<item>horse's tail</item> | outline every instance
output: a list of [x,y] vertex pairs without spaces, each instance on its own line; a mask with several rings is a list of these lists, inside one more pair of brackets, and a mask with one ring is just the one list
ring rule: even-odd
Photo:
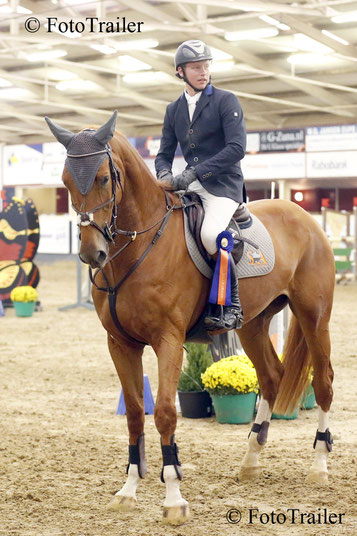
[[278,395],[275,402],[274,409],[274,413],[281,414],[293,413],[300,403],[302,395],[306,387],[311,366],[311,358],[306,341],[301,329],[298,319],[293,314],[289,327],[286,341],[284,346],[283,359],[284,373],[280,383]]

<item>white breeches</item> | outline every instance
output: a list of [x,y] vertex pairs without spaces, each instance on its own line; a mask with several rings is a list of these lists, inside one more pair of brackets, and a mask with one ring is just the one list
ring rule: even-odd
[[212,255],[217,251],[216,240],[218,234],[226,229],[234,213],[238,207],[239,203],[229,198],[216,196],[208,192],[197,179],[189,185],[188,191],[193,191],[201,198],[205,213],[201,231],[201,239],[204,246],[208,253]]

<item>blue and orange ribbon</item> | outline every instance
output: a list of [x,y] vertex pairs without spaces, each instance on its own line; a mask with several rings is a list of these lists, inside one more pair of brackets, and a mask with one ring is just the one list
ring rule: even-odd
[[231,305],[231,278],[230,255],[234,244],[232,234],[228,231],[222,231],[217,237],[217,247],[219,252],[212,281],[211,289],[209,299],[209,303],[212,303],[222,305]]

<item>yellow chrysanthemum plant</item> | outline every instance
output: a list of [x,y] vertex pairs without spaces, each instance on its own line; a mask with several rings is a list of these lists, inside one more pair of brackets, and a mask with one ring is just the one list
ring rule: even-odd
[[232,355],[212,364],[201,376],[204,387],[211,395],[215,395],[222,396],[227,395],[246,394],[252,392],[258,393],[258,382],[256,372],[252,363],[248,357],[244,355]]
[[30,302],[34,302],[37,300],[38,296],[37,290],[30,286],[21,286],[14,288],[11,292],[10,297],[13,302],[23,302],[25,303]]

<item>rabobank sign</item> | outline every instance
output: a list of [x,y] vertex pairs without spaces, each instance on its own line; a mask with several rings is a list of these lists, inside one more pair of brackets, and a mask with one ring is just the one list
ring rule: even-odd
[[339,152],[331,152],[309,153],[306,154],[306,173],[308,178],[327,177],[357,177],[357,151],[341,151]]

